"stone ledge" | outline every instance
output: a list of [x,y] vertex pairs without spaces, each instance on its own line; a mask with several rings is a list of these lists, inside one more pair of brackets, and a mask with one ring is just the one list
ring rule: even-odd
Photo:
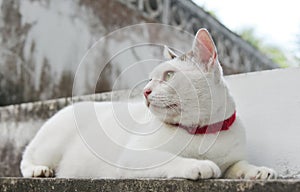
[[3,192],[41,192],[39,191],[48,192],[66,191],[87,192],[100,192],[105,191],[109,192],[134,191],[152,191],[150,192],[158,191],[162,192],[191,191],[211,192],[218,191],[231,191],[229,192],[240,191],[257,192],[266,191],[271,192],[296,191],[300,191],[300,180],[288,180],[282,179],[270,181],[233,180],[223,180],[225,179],[209,180],[195,181],[175,179],[174,180],[160,179],[126,179],[122,180],[100,179],[58,179],[54,178],[48,179],[37,179],[15,178],[0,178],[0,191]]
[[39,119],[45,120],[53,116],[56,112],[65,107],[71,104],[83,101],[116,101],[132,99],[142,95],[140,90],[117,90],[117,91],[98,93],[90,95],[77,96],[62,98],[53,99],[44,101],[39,101],[27,103],[18,104],[0,107],[0,122],[10,122],[8,121],[16,122],[32,120],[41,120]]

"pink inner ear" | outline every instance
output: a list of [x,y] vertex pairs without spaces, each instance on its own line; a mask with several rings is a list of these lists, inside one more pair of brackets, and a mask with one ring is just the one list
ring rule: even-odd
[[198,56],[201,62],[207,64],[212,57],[215,58],[216,55],[215,46],[207,30],[203,29],[200,29],[196,35],[194,46],[194,50]]

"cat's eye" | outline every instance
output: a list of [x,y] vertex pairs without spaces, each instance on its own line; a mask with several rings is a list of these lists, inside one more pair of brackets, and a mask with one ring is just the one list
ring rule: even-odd
[[165,72],[163,79],[164,81],[168,81],[173,77],[175,72],[173,71],[169,71]]

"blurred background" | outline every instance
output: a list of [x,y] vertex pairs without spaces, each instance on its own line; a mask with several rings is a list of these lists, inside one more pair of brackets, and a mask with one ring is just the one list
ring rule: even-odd
[[228,0],[224,1],[212,0],[195,0],[193,1],[214,16],[223,24],[231,30],[240,35],[244,39],[273,60],[282,67],[299,66],[300,50],[300,12],[296,9],[300,6],[300,2],[291,0],[281,1],[275,1],[271,3],[268,1],[254,0],[250,1]]
[[[0,106],[79,95],[98,93],[115,89],[127,89],[136,86],[136,82],[141,81],[162,58],[162,46],[149,46],[149,44],[164,44],[181,51],[187,51],[191,46],[192,39],[190,34],[195,34],[199,28],[204,27],[210,31],[215,41],[223,68],[226,75],[286,67],[299,66],[300,51],[300,15],[297,9],[297,2],[290,0],[274,2],[253,0],[249,1],[230,0],[226,1],[207,0],[99,0],[0,0]],[[101,43],[92,52],[86,53],[100,38]],[[116,51],[128,47],[132,49],[123,52],[112,59]],[[145,23],[155,23],[173,27],[156,27]],[[119,28],[130,26],[137,24],[142,25],[124,30]],[[122,73],[135,64],[130,73]],[[148,42],[148,46],[135,46],[144,42]],[[141,62],[149,59],[153,62]],[[116,78],[119,83],[115,85]]]

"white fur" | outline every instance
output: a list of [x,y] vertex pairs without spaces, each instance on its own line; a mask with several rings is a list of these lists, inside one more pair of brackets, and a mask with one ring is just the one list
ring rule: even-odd
[[[245,145],[245,135],[243,126],[238,118],[230,128],[230,130],[214,134],[192,135],[185,130],[172,125],[178,123],[187,126],[200,126],[222,121],[230,117],[235,112],[235,105],[222,76],[222,70],[219,64],[215,47],[209,33],[204,29],[200,29],[196,36],[192,51],[183,56],[172,59],[163,63],[153,70],[150,76],[151,80],[145,88],[152,91],[146,99],[147,107],[143,101],[139,101],[126,103],[122,102],[84,102],[72,105],[60,111],[46,122],[25,150],[21,164],[21,170],[24,177],[52,176],[54,172],[59,177],[108,178],[186,178],[190,179],[211,178],[217,178],[222,175],[228,178],[270,179],[276,177],[276,173],[271,169],[250,165],[246,162]],[[173,75],[169,80],[164,79],[167,71],[174,71]],[[164,50],[165,54],[170,53],[174,56],[173,52]],[[201,54],[197,54],[200,50]]]

